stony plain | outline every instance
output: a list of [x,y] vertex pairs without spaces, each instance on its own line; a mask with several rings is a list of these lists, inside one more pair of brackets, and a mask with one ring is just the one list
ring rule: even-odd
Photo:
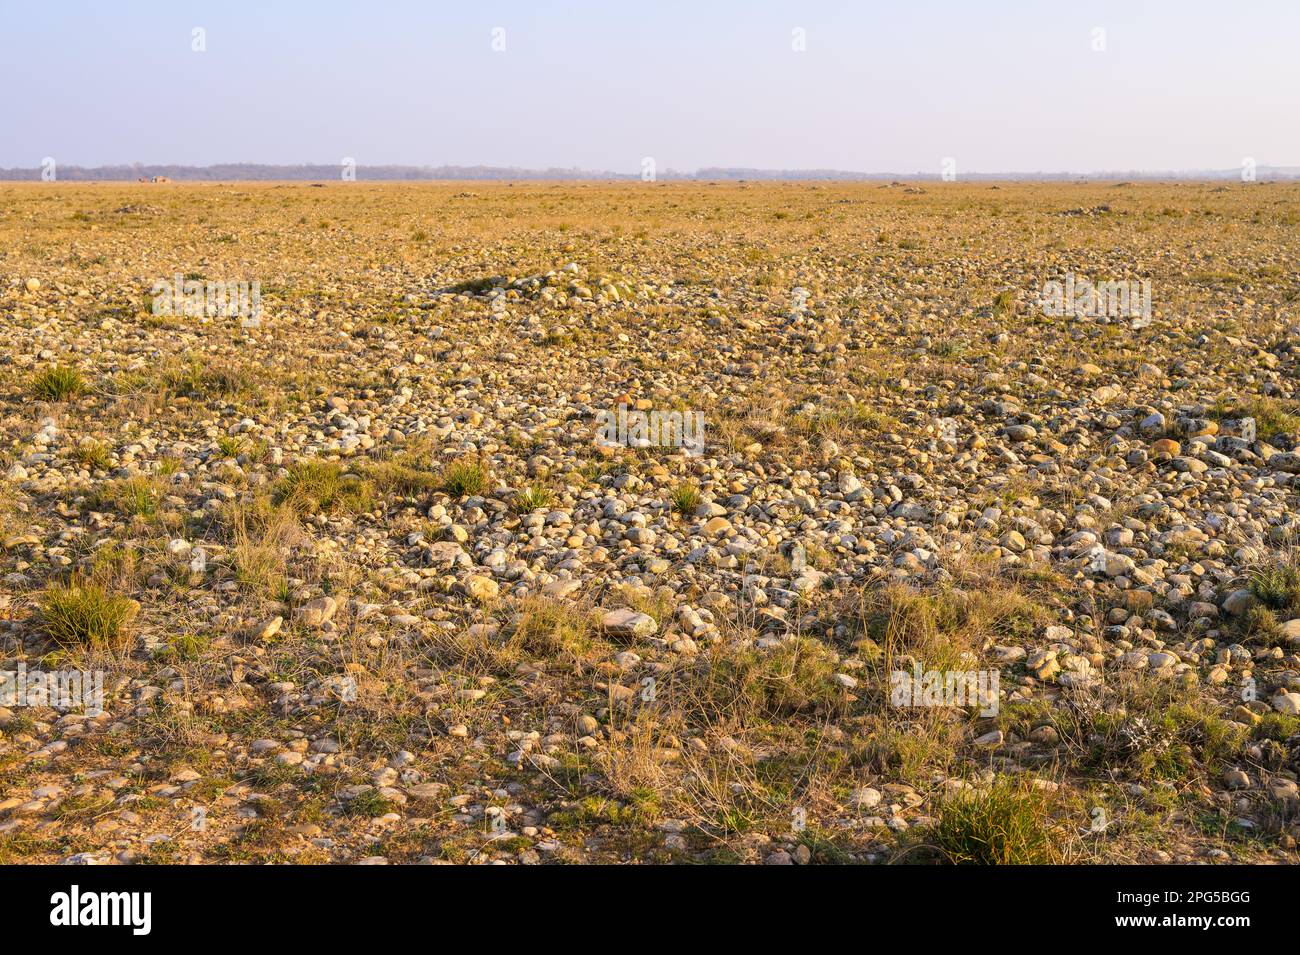
[[[0,184],[0,671],[103,671],[103,712],[13,702],[0,708],[0,861],[96,863],[1196,863],[1297,861],[1300,752],[1300,555],[1297,551],[1300,185],[1281,183],[337,183]],[[1039,291],[1067,275],[1151,282],[1151,318],[1044,315]],[[616,407],[702,415],[704,450],[601,446],[596,418]],[[260,283],[259,320],[159,313],[151,289],[179,274],[187,281]],[[996,705],[898,707],[889,696],[893,672],[997,672]]]

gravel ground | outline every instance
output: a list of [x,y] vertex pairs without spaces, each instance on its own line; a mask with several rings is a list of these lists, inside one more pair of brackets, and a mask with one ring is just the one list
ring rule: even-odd
[[[0,861],[89,863],[1010,862],[1296,862],[1300,718],[1300,555],[1293,550],[1300,432],[1296,331],[1299,185],[1265,184],[142,184],[0,184],[0,671],[103,674],[103,709],[10,696],[0,711]],[[1045,282],[1149,281],[1150,313],[1052,315],[1040,301]],[[248,283],[260,308],[237,316],[165,308],[177,276],[183,284]],[[698,448],[659,431],[601,442],[601,422],[637,414],[697,423]],[[969,674],[980,691],[954,698],[951,674]]]

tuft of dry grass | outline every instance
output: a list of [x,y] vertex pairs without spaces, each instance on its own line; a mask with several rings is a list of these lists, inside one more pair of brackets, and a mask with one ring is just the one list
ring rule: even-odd
[[346,472],[338,462],[304,460],[289,468],[288,474],[277,483],[274,493],[275,502],[285,504],[301,513],[359,512],[368,509],[373,502],[374,483],[359,475]]
[[1053,822],[1052,801],[1046,791],[1035,787],[1031,779],[1016,777],[999,777],[989,786],[960,791],[944,800],[940,807],[936,823],[921,834],[925,844],[936,852],[941,861],[962,865],[1044,865],[1064,861],[1065,851],[1062,835]]
[[107,470],[111,465],[111,453],[109,447],[102,443],[94,440],[83,440],[76,448],[72,456],[75,461],[89,470]]
[[54,642],[64,647],[110,648],[121,644],[129,634],[129,629],[140,608],[137,601],[110,593],[100,585],[78,580],[53,584],[40,596],[39,607],[43,629]]
[[688,482],[675,487],[670,496],[673,511],[683,516],[691,516],[702,503],[702,496],[697,486]]
[[490,476],[487,466],[481,461],[471,458],[462,458],[448,464],[442,471],[438,483],[439,487],[446,493],[454,497],[462,497],[484,494],[490,488]]
[[82,373],[76,369],[63,366],[51,366],[38,373],[32,380],[31,391],[34,396],[40,399],[50,401],[63,401],[81,394],[86,390],[86,384]]
[[944,588],[923,592],[900,584],[862,590],[857,615],[861,631],[883,651],[880,662],[887,669],[893,669],[896,658],[907,654],[917,658],[930,669],[966,669],[962,659],[978,652],[988,640],[1026,639],[1040,626],[1051,621],[1050,610],[1012,584],[985,581],[980,589]]
[[768,720],[787,718],[797,715],[842,716],[848,711],[848,693],[834,679],[838,662],[834,650],[813,638],[795,638],[764,651],[753,647],[716,648],[710,659],[699,662],[686,672],[687,691],[702,714],[733,721],[739,725],[755,725]]
[[536,482],[518,491],[511,501],[511,507],[516,513],[525,514],[548,507],[552,504],[554,497],[550,489]]
[[156,479],[148,476],[138,476],[114,481],[106,482],[96,489],[89,499],[90,506],[96,510],[112,510],[124,515],[139,517],[152,517],[157,514],[161,496]]
[[284,600],[288,591],[287,551],[297,542],[301,533],[297,511],[289,504],[274,504],[264,496],[248,504],[231,504],[225,516],[231,542],[229,557],[236,581],[244,588],[264,599]]
[[1300,611],[1300,567],[1282,559],[1277,559],[1258,566],[1250,574],[1247,584],[1250,593],[1267,609],[1273,611]]
[[596,621],[592,613],[572,604],[543,597],[532,597],[521,602],[510,628],[508,643],[511,648],[525,654],[548,659],[563,655],[580,656],[591,648],[596,630]]

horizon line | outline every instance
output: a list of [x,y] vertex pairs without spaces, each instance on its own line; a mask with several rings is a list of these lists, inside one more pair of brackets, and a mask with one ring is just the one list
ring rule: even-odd
[[560,181],[707,181],[711,180],[826,181],[865,181],[918,180],[934,182],[1059,180],[1064,179],[1117,180],[1128,178],[1185,181],[1239,179],[1245,184],[1266,177],[1286,179],[1300,178],[1300,166],[1255,165],[1248,176],[1244,167],[1195,169],[1109,169],[1086,171],[1006,171],[984,172],[865,171],[828,168],[773,168],[742,166],[703,166],[691,171],[668,169],[650,175],[560,166],[535,167],[453,164],[427,165],[400,164],[288,163],[228,162],[199,165],[172,163],[110,163],[91,166],[72,164],[62,165],[47,157],[40,166],[0,168],[0,181],[134,181],[140,177],[162,175],[182,181],[476,181],[517,180]]

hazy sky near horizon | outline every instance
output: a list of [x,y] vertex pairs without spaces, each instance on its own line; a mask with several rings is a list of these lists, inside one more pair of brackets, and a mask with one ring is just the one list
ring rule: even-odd
[[[660,172],[712,166],[936,173],[947,156],[959,173],[1227,169],[1252,156],[1260,165],[1300,165],[1300,2],[1272,0],[1235,5],[1193,0],[1082,2],[920,0],[886,3],[821,0],[660,0],[645,3],[587,0],[224,2],[0,2],[0,167],[36,167],[49,155],[61,165],[338,162],[352,156],[360,164],[552,166],[639,173],[643,157],[653,157]],[[193,29],[203,29],[206,51],[194,52]],[[1095,50],[1098,28],[1104,30],[1104,51]]]

